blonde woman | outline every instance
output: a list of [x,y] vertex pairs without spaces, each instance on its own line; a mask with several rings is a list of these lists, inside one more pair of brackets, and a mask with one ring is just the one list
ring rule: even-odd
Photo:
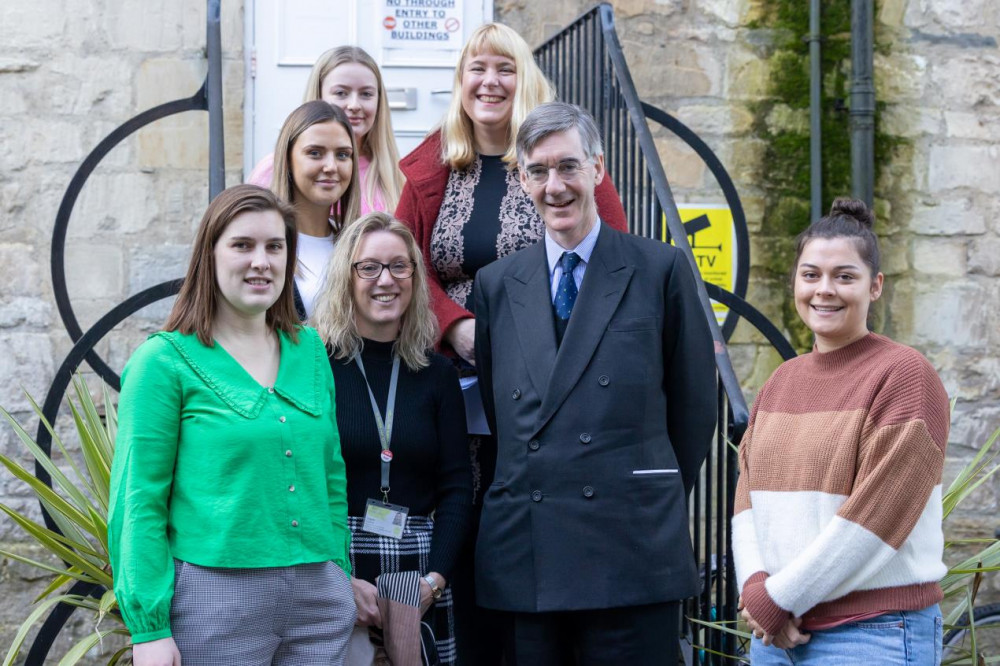
[[[358,147],[358,177],[361,184],[360,211],[362,215],[372,211],[391,211],[396,208],[403,186],[403,177],[399,167],[399,156],[391,125],[391,117],[384,85],[379,68],[373,58],[361,48],[354,46],[340,46],[327,51],[319,57],[312,69],[306,87],[304,102],[322,100],[339,107],[347,113]],[[271,154],[262,159],[247,178],[247,182],[266,187],[270,185],[275,156]]]
[[304,103],[289,115],[282,128],[276,144],[274,168],[270,188],[278,197],[294,206],[298,221],[298,246],[294,296],[297,312],[303,320],[313,312],[316,296],[322,287],[327,264],[338,235],[343,229],[357,218],[359,205],[358,159],[353,132],[346,114],[339,108],[322,101]]
[[[330,360],[337,389],[337,415],[348,479],[348,519],[352,534],[351,556],[359,626],[382,627],[382,619],[376,601],[375,579],[383,573],[414,572],[409,581],[419,588],[421,611],[432,611],[425,619],[434,629],[440,664],[456,662],[450,581],[468,532],[472,506],[462,398],[455,369],[447,359],[432,352],[438,329],[429,305],[426,276],[420,253],[409,230],[387,214],[375,212],[361,218],[343,232],[331,259],[327,281],[313,321],[330,348]],[[405,507],[400,540],[365,530],[365,520],[371,501]]]

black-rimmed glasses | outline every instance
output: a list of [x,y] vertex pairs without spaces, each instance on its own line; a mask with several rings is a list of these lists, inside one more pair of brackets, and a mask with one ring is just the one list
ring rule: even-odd
[[389,264],[385,264],[373,261],[360,261],[351,265],[359,277],[366,280],[378,280],[384,269],[388,269],[392,277],[396,279],[408,279],[413,275],[414,269],[414,265],[408,261],[395,261]]

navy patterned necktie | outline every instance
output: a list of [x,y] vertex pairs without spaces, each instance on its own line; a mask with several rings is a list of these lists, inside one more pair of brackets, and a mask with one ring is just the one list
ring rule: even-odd
[[578,295],[578,291],[572,270],[581,262],[581,257],[573,252],[564,252],[559,261],[563,272],[558,283],[553,304],[556,318],[557,342],[561,342]]

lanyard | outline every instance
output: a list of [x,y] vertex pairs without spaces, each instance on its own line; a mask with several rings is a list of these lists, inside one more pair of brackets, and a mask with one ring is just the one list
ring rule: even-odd
[[380,454],[381,464],[381,488],[384,503],[388,504],[390,462],[392,458],[390,447],[394,414],[394,410],[400,363],[399,355],[394,355],[386,408],[386,415],[384,421],[366,375],[363,363],[360,354],[356,354],[354,358],[366,383],[376,424],[382,450]]

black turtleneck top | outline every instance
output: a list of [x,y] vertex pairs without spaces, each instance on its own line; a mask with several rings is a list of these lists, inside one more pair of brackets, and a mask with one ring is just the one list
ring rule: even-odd
[[[449,580],[471,522],[471,478],[464,405],[456,371],[450,361],[438,354],[432,354],[429,366],[415,373],[401,363],[398,382],[393,429],[390,445],[393,456],[390,469],[390,502],[408,507],[410,516],[433,516],[435,521],[428,570],[437,572]],[[381,447],[365,381],[356,363],[335,358],[331,355],[330,360],[335,380],[337,421],[347,473],[348,514],[362,518],[368,498],[380,499]],[[365,339],[362,354],[366,374],[380,411],[385,416],[392,362],[392,344]]]

